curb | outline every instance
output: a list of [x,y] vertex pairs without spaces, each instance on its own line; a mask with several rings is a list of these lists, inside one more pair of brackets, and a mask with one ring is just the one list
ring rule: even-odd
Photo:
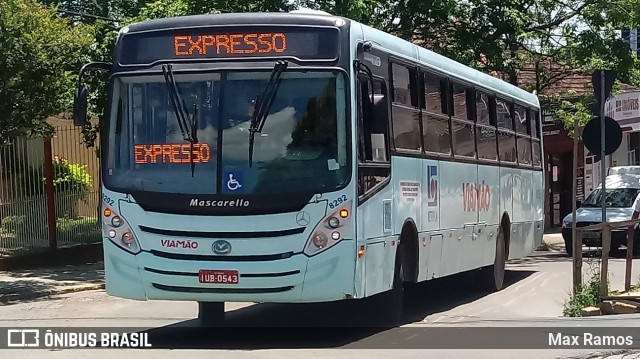
[[87,284],[68,286],[56,289],[53,289],[35,292],[19,293],[12,293],[4,295],[0,294],[0,302],[5,303],[16,301],[33,299],[77,292],[84,291],[105,289],[105,283],[101,283],[99,284]]

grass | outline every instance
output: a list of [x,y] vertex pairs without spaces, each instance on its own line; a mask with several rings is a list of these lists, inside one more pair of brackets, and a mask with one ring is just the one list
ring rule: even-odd
[[600,282],[599,275],[594,275],[574,294],[572,293],[568,301],[564,304],[563,315],[567,317],[582,317],[582,308],[593,306],[598,306],[599,302]]
[[[569,299],[565,302],[563,310],[563,315],[567,317],[582,317],[582,310],[586,307],[598,307],[600,303],[600,265],[599,261],[586,262],[588,263],[588,271],[591,275],[574,294],[572,290],[572,292]],[[609,292],[611,284],[607,283],[608,288],[607,289]]]
[[[2,236],[0,239],[0,250],[13,250],[22,247],[30,247],[46,246],[48,235],[46,224],[39,222],[34,223],[25,216],[14,216],[5,218],[0,229]],[[80,218],[76,219],[58,218],[56,225],[56,237],[59,245],[88,243],[99,242],[101,239],[101,232],[100,225],[96,218]]]

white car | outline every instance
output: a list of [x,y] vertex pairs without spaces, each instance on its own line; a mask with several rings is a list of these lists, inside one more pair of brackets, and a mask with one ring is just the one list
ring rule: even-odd
[[[617,222],[631,220],[633,213],[633,204],[636,197],[640,192],[640,166],[621,166],[610,168],[606,180],[606,216],[608,222]],[[576,211],[577,227],[587,226],[593,224],[602,223],[602,210],[601,206],[602,190],[601,184],[590,194]],[[562,234],[565,244],[567,255],[572,256],[572,212],[562,220]],[[622,246],[626,248],[627,234],[627,229],[612,230],[611,255],[615,255]],[[583,232],[583,245],[591,247],[602,247],[601,232]],[[640,230],[636,227],[634,239],[634,254],[640,254]]]

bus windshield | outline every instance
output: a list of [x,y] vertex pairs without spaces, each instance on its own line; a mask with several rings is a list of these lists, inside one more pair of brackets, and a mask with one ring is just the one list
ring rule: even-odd
[[287,70],[282,74],[280,84],[261,132],[254,135],[253,164],[249,166],[250,121],[258,99],[269,80],[270,72],[254,72],[242,71],[199,74],[174,74],[176,85],[188,113],[186,117],[190,121],[196,111],[194,130],[199,141],[193,144],[184,138],[163,75],[118,77],[114,81],[113,99],[107,144],[104,182],[106,187],[124,191],[145,191],[190,194],[267,194],[301,192],[326,192],[340,188],[349,180],[350,162],[348,158],[345,79],[342,73],[325,71],[301,72]]

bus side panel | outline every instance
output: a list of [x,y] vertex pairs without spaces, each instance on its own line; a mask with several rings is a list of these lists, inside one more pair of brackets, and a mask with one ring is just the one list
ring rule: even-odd
[[512,224],[520,223],[525,221],[526,216],[523,212],[527,210],[523,206],[525,200],[523,197],[524,193],[524,189],[523,187],[526,175],[524,170],[513,170],[512,174],[513,184],[513,201],[512,199],[513,207],[513,211],[511,215],[511,220]]
[[513,198],[514,176],[516,171],[515,169],[500,167],[500,189],[500,202],[498,222],[500,222],[504,213],[507,213],[511,222],[513,222]]
[[[393,277],[393,262],[389,261],[394,258],[389,253],[395,254],[395,246],[391,247],[391,241],[398,239],[392,232],[395,209],[393,201],[393,185],[389,184],[358,207],[356,216],[357,224],[357,246],[365,246],[365,257],[356,260],[365,262],[361,271],[360,280],[356,279],[356,291],[359,297],[369,296],[391,288]],[[385,211],[384,202],[391,203],[391,209]]]
[[532,175],[530,170],[514,170],[513,211],[514,211],[512,221],[510,239],[509,258],[518,258],[523,257],[531,253],[534,247],[533,234],[533,203],[532,180]]
[[442,254],[439,269],[435,274],[440,277],[456,273],[463,270],[474,268],[482,263],[481,243],[473,239],[473,232],[478,220],[478,210],[482,207],[479,198],[480,188],[478,181],[477,165],[457,162],[440,162],[441,176],[442,180],[441,187],[443,208],[446,208],[446,212],[441,219],[441,227],[446,230],[442,239]]
[[479,212],[478,219],[480,223],[485,223],[490,226],[496,225],[499,223],[501,215],[501,199],[500,192],[501,194],[500,179],[500,168],[495,166],[482,165],[478,165],[478,181],[488,186],[489,196],[489,204]]
[[477,165],[473,164],[440,161],[441,179],[440,188],[442,207],[446,209],[448,213],[442,216],[440,222],[441,228],[446,229],[462,228],[467,224],[474,224],[478,222],[478,201],[477,190],[478,188]]
[[534,234],[534,246],[537,247],[541,245],[543,237],[544,229],[544,202],[543,198],[544,192],[544,179],[542,171],[533,171],[532,175],[533,189],[533,216],[535,223],[533,230]]
[[489,204],[479,211],[479,224],[475,232],[482,245],[479,250],[482,258],[482,266],[493,264],[495,253],[496,234],[501,215],[501,199],[500,176],[500,168],[496,166],[478,165],[478,181],[488,186],[489,196]]
[[394,203],[393,203],[395,218],[393,221],[393,233],[397,235],[401,233],[403,226],[407,220],[412,220],[416,226],[416,230],[420,229],[422,225],[421,216],[421,189],[422,178],[421,161],[415,158],[399,157],[392,157],[392,181],[394,189]]
[[431,160],[422,160],[422,176],[423,180],[422,185],[422,218],[420,222],[421,226],[417,229],[421,233],[440,229],[441,211],[440,212],[442,202],[441,197],[441,166],[439,166],[439,161]]
[[423,281],[431,278],[433,276],[428,274],[428,268],[431,262],[431,269],[438,268],[440,261],[442,246],[442,236],[435,239],[430,232],[440,231],[441,207],[441,191],[440,170],[439,161],[433,160],[422,160],[422,175],[423,179],[422,186],[422,212],[421,227],[417,228],[420,233],[419,237],[418,252],[418,281]]

